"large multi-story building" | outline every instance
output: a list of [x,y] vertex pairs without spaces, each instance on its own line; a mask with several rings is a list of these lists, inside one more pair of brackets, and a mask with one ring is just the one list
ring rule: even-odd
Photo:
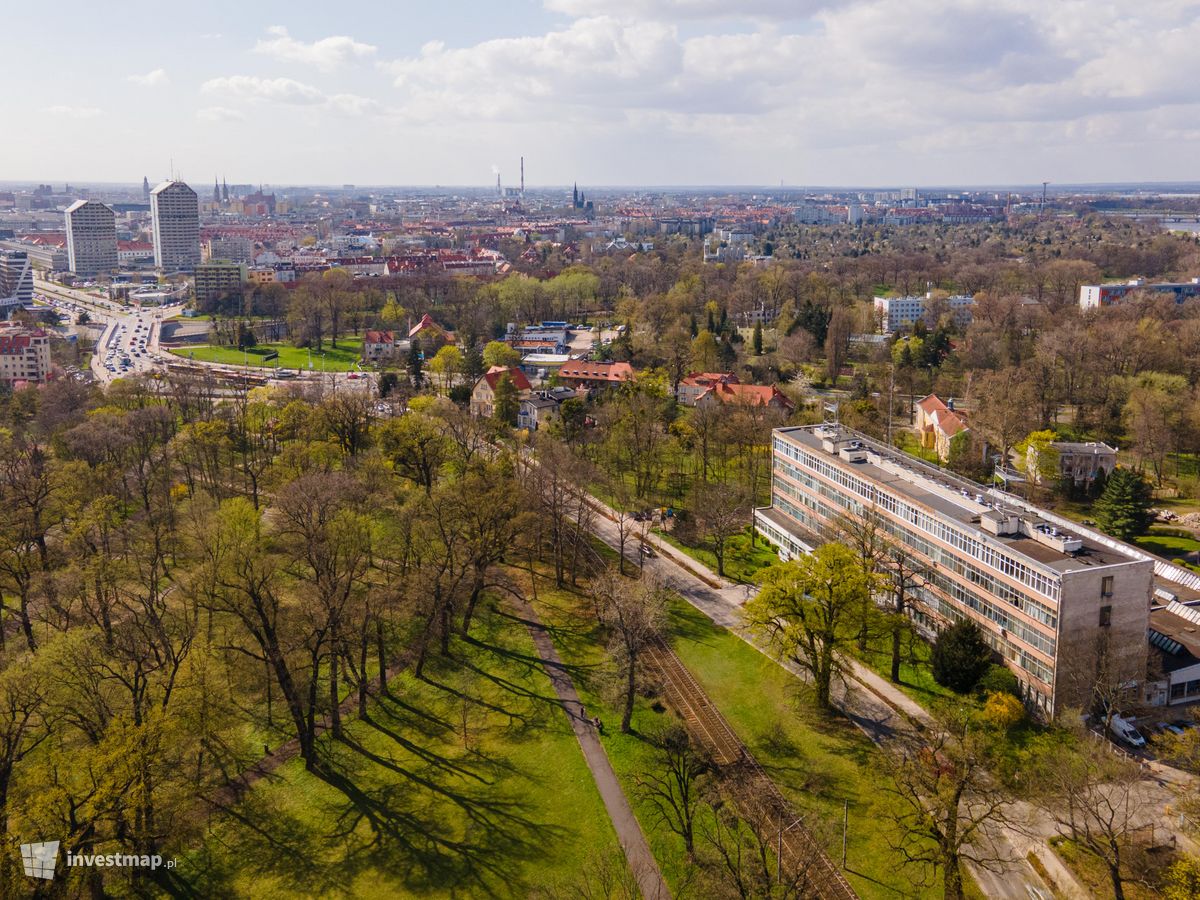
[[166,181],[155,187],[150,194],[155,266],[164,271],[193,271],[201,261],[198,202],[197,194],[185,183],[177,181]]
[[776,429],[773,435],[772,506],[756,510],[756,526],[789,559],[834,535],[841,517],[874,517],[885,534],[908,554],[918,574],[910,590],[915,620],[930,633],[953,621],[967,619],[977,623],[993,649],[1017,675],[1028,701],[1050,716],[1068,707],[1086,708],[1103,658],[1108,672],[1125,672],[1140,682],[1145,674],[1148,618],[1153,594],[1155,563],[1147,555],[1089,529],[1083,529],[1008,494],[983,487],[884,446],[837,424]]
[[88,277],[110,273],[118,267],[117,241],[114,211],[99,201],[79,200],[69,206],[65,213],[65,220],[69,269],[77,275]]
[[195,295],[197,303],[202,309],[206,303],[230,296],[241,296],[247,281],[247,268],[245,264],[219,260],[200,264],[195,267],[194,278]]
[[1091,309],[1109,305],[1118,302],[1131,292],[1140,291],[1172,295],[1177,303],[1189,298],[1200,296],[1200,276],[1188,282],[1173,282],[1149,283],[1142,279],[1134,279],[1121,283],[1098,285],[1081,285],[1079,301],[1082,309]]
[[14,250],[24,253],[26,258],[33,268],[51,272],[66,271],[68,263],[65,245],[65,235],[57,233],[36,233],[22,235],[12,238],[0,239],[0,250]]
[[[922,296],[888,297],[878,296],[874,298],[875,313],[879,320],[881,332],[892,333],[904,330],[913,325],[916,321],[924,319],[933,301],[930,293]],[[969,295],[955,295],[947,298],[946,303],[957,328],[964,329],[970,325],[973,319],[974,298]]]
[[22,250],[0,248],[0,301],[9,306],[32,303],[34,286],[32,265],[27,253]]
[[207,243],[207,258],[211,260],[226,260],[249,264],[253,261],[254,245],[252,241],[247,238],[238,236],[212,237]]
[[0,383],[11,385],[15,381],[44,382],[50,370],[49,337],[43,329],[19,326],[11,323],[0,328]]

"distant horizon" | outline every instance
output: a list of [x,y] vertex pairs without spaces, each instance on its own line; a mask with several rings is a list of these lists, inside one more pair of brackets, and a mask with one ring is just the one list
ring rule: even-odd
[[[896,191],[901,190],[982,192],[1003,191],[1041,191],[1043,182],[932,183],[902,182],[883,184],[760,184],[754,183],[586,184],[582,182],[526,184],[525,192],[561,190],[571,191],[576,183],[583,192],[606,191],[676,192],[680,191],[769,192],[809,192]],[[452,183],[448,182],[414,183],[359,182],[247,181],[224,179],[229,184],[260,186],[271,189],[344,190],[432,190],[495,191],[495,186],[484,183]],[[1200,181],[1168,180],[1101,181],[1048,183],[1047,194],[1086,190],[1146,190],[1170,188],[1193,188],[1200,191]],[[141,190],[143,181],[104,181],[76,178],[44,177],[29,179],[0,179],[0,188],[9,189],[41,185]],[[209,183],[177,175],[176,180],[183,181],[201,194],[201,189]],[[506,192],[517,186],[504,184]],[[151,186],[161,183],[152,179]]]

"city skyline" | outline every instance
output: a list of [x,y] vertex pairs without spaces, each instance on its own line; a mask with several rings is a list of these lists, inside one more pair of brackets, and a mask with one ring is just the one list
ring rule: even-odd
[[[0,68],[12,80],[36,74],[40,90],[11,98],[12,111],[35,136],[0,150],[0,175],[6,180],[82,180],[126,183],[146,173],[156,183],[174,173],[197,187],[224,173],[279,184],[488,185],[498,170],[505,185],[516,185],[520,155],[525,154],[528,185],[738,185],[1035,184],[1044,179],[1082,183],[1188,179],[1200,132],[1190,126],[1198,101],[1180,73],[1200,35],[1194,4],[1114,4],[1097,10],[1066,3],[1047,10],[1024,0],[985,5],[877,0],[853,4],[755,2],[735,14],[703,0],[608,4],[602,12],[580,0],[530,1],[505,8],[395,9],[340,20],[308,16],[309,4],[258,4],[250,11],[226,2],[171,11],[173,30],[166,39],[149,4],[135,4],[122,20],[80,3],[65,3],[51,33],[60,56],[48,67],[44,40],[16,41]],[[50,36],[32,9],[16,9],[8,17],[14,33]],[[94,72],[87,49],[103,47],[113,61]]]

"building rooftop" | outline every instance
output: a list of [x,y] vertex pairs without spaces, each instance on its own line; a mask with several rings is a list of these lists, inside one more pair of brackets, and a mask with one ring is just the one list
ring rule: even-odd
[[[1059,575],[1095,567],[1134,562],[1148,557],[1094,532],[1077,527],[1014,496],[984,486],[870,440],[866,436],[839,425],[780,428],[778,432],[807,449],[836,461],[837,467],[851,470],[864,478],[931,511],[967,531],[975,539],[1020,556],[1037,567]],[[862,449],[854,463],[824,448],[830,436],[839,445],[846,441]],[[1020,530],[996,534],[984,525],[989,519],[993,522],[1020,521]]]

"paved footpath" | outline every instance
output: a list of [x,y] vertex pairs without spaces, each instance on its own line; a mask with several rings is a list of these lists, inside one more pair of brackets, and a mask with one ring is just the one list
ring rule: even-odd
[[569,720],[623,849],[631,871],[635,875],[644,900],[667,900],[671,895],[635,816],[614,772],[594,727],[585,712],[574,685],[561,660],[550,636],[534,610],[525,600],[514,602],[524,620],[546,672]]

